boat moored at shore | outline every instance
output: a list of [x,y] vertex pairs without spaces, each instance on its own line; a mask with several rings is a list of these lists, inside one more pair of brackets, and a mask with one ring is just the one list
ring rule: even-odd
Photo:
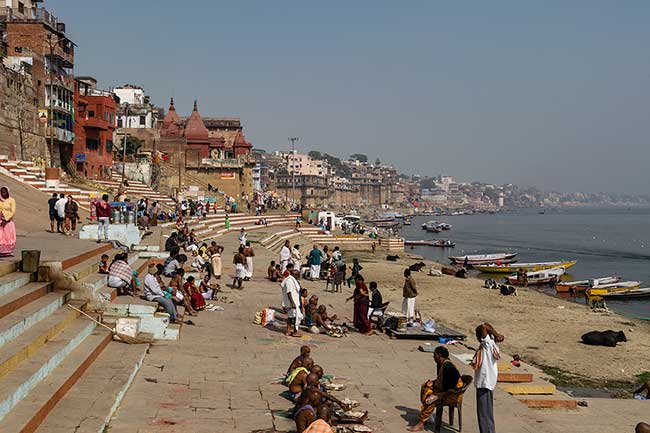
[[466,263],[473,266],[484,264],[497,263],[497,262],[506,263],[512,263],[516,262],[517,253],[497,253],[493,254],[472,255],[456,256],[449,256],[449,260],[454,264],[463,265]]
[[557,292],[561,293],[574,292],[583,292],[592,287],[601,285],[606,284],[611,284],[619,282],[621,278],[617,276],[612,276],[608,277],[604,277],[600,278],[565,282],[561,282],[556,284],[556,288]]
[[513,273],[521,271],[533,272],[562,267],[562,268],[567,269],[575,265],[578,262],[575,260],[568,261],[559,261],[547,262],[527,263],[505,264],[496,264],[495,262],[491,262],[488,264],[481,264],[473,267],[476,269],[484,273]]
[[[560,279],[565,272],[565,268],[561,267],[544,270],[531,272],[526,272],[526,284],[530,285],[553,284],[560,280]],[[522,284],[520,274],[516,273],[505,278],[511,284]]]

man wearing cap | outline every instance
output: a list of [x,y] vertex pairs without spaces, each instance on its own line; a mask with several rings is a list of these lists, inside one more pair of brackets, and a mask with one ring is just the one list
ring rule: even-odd
[[170,316],[170,322],[175,323],[177,319],[177,315],[175,306],[173,302],[170,298],[166,297],[158,282],[156,275],[160,272],[156,265],[150,265],[148,268],[148,273],[144,279],[144,294],[146,299],[152,302],[156,302],[163,307]]

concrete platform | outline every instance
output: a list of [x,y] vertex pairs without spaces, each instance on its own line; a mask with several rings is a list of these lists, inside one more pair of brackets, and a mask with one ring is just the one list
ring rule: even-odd
[[[136,245],[140,243],[141,237],[141,233],[135,224],[110,224],[108,232],[109,239],[118,241],[127,246]],[[85,224],[79,233],[79,239],[86,240],[96,240],[97,238],[98,224]]]

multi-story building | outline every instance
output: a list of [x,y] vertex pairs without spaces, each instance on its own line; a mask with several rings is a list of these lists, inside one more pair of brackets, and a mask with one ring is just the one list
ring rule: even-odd
[[23,1],[7,0],[7,6],[0,9],[0,29],[5,50],[8,55],[24,57],[32,66],[32,74],[40,116],[47,124],[45,134],[50,145],[48,154],[53,165],[63,167],[70,172],[74,171],[72,156],[74,140],[73,122],[74,114],[73,96],[74,92],[74,79],[73,74],[75,45],[66,35],[66,26],[47,10],[36,5],[41,2],[27,0]]
[[93,77],[77,77],[75,81],[75,134],[74,155],[76,174],[91,179],[103,179],[109,177],[109,171],[112,166],[113,138],[116,125],[116,107],[118,98],[113,93],[99,90],[95,87],[97,83]]
[[274,153],[284,159],[286,163],[285,168],[291,174],[306,176],[330,176],[330,170],[327,160],[314,159],[307,155],[299,154],[295,151],[291,151],[287,152],[276,152]]
[[328,203],[332,191],[329,186],[327,177],[316,175],[293,175],[285,171],[276,175],[276,189],[279,195],[289,201],[299,203],[305,206],[316,207],[322,207]]
[[[177,113],[172,98],[168,111],[160,125],[160,143],[159,150],[168,155],[170,163],[184,169],[185,176],[181,173],[181,177],[211,185],[231,196],[237,197],[246,196],[251,197],[253,190],[253,169],[256,163],[255,159],[251,154],[252,144],[246,140],[242,130],[238,129],[233,139],[229,141],[215,133],[211,134],[198,110],[198,105],[195,101],[192,113],[188,118],[181,118]],[[177,177],[165,179],[173,185],[183,184],[183,180]]]

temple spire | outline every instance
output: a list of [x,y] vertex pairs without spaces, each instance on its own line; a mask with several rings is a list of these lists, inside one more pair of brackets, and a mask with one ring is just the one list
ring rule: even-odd
[[198,111],[197,102],[197,98],[196,100],[195,98],[194,103],[193,111]]
[[174,99],[172,96],[170,99],[170,107],[174,107]]

